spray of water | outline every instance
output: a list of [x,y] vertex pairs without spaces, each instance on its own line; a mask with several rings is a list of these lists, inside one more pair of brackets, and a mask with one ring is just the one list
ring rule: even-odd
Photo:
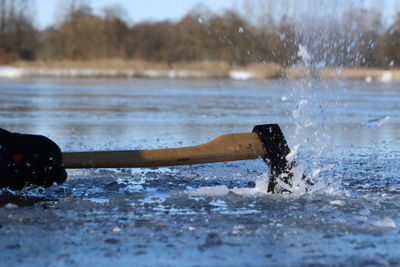
[[[325,191],[330,192],[340,190],[339,182],[333,177],[326,176],[326,172],[334,168],[334,164],[322,159],[328,154],[333,155],[335,151],[329,150],[332,137],[328,125],[333,125],[341,119],[325,111],[334,98],[327,97],[332,81],[326,81],[320,78],[321,71],[328,66],[336,68],[339,73],[344,65],[354,65],[361,60],[356,53],[352,53],[357,43],[357,29],[356,24],[349,30],[344,29],[348,27],[338,22],[339,17],[328,16],[324,17],[319,15],[323,13],[321,9],[325,9],[326,5],[317,5],[322,1],[304,1],[316,4],[314,9],[307,9],[309,18],[302,23],[297,23],[295,29],[297,52],[296,67],[302,71],[295,82],[287,82],[291,92],[289,98],[297,104],[291,111],[290,124],[295,127],[288,138],[293,147],[292,152],[288,161],[296,160],[297,164],[293,171],[293,181],[291,185],[278,182],[279,187],[294,193],[301,194],[312,191]],[[307,184],[307,179],[303,179],[304,173],[315,185],[311,187]],[[338,83],[337,90],[345,91],[344,85]],[[335,101],[337,106],[341,105],[340,101]],[[341,26],[343,31],[338,30]],[[343,32],[339,36],[338,32]]]

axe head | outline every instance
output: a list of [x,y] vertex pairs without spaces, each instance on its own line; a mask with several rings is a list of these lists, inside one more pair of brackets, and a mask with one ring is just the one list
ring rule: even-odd
[[271,172],[268,187],[268,192],[273,192],[277,184],[278,179],[287,184],[291,186],[293,176],[292,169],[295,165],[294,161],[290,162],[287,160],[287,156],[290,152],[290,149],[280,128],[278,124],[267,124],[263,125],[258,125],[253,128],[253,132],[257,133],[264,147],[266,153],[266,157],[264,157],[265,162],[269,165]]

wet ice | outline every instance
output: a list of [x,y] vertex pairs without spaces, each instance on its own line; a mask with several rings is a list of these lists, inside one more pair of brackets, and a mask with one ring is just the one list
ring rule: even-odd
[[[17,258],[21,264],[46,265],[49,261],[58,264],[104,265],[111,264],[128,265],[134,262],[145,262],[150,265],[184,265],[194,260],[198,265],[245,265],[348,264],[359,265],[383,262],[395,265],[400,263],[398,255],[399,195],[400,182],[398,176],[400,149],[397,141],[399,120],[392,114],[400,93],[389,86],[378,89],[374,83],[345,82],[346,95],[337,90],[339,85],[333,81],[327,84],[314,81],[310,87],[284,81],[264,82],[231,82],[218,81],[219,88],[215,86],[216,81],[133,81],[107,80],[108,87],[100,87],[97,80],[76,80],[77,88],[62,86],[66,81],[41,79],[20,84],[8,81],[1,84],[3,101],[12,94],[17,104],[4,114],[15,114],[4,121],[4,126],[16,131],[47,134],[54,139],[67,151],[107,149],[154,148],[193,145],[205,142],[223,133],[250,132],[254,124],[279,122],[291,148],[298,153],[291,154],[299,166],[295,179],[298,193],[281,195],[266,193],[269,169],[262,159],[248,161],[153,169],[101,170],[68,170],[69,178],[65,184],[16,192],[1,204],[0,223],[0,253],[4,264],[12,265]],[[36,126],[26,125],[26,113],[15,108],[20,102],[29,103],[29,97],[23,93],[27,86],[31,93],[39,92],[38,102],[53,102],[54,110],[38,110],[30,120]],[[385,121],[385,126],[373,130],[359,122],[381,117],[381,112],[392,118]],[[309,175],[315,184],[307,193],[302,186],[302,173]],[[90,102],[95,96],[102,110],[111,110],[117,106],[119,111],[108,113],[90,106]],[[391,98],[383,98],[371,103],[367,98],[382,93],[391,94]],[[71,112],[77,101],[88,107],[85,112]],[[315,96],[311,88],[323,88],[324,93]],[[90,97],[78,96],[84,86]],[[164,112],[149,112],[148,107],[156,107]],[[19,208],[6,209],[6,203],[11,203]],[[370,112],[366,115],[360,108],[366,106]],[[297,110],[297,117],[293,121],[292,110]],[[326,116],[320,117],[321,105]],[[283,95],[291,101],[280,101]],[[354,108],[342,108],[346,103]]]

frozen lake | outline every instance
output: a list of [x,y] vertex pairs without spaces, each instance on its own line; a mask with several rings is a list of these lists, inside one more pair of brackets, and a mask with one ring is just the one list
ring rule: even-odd
[[[59,144],[64,151],[164,148],[200,144],[226,133],[250,132],[255,124],[279,123],[291,147],[299,145],[298,161],[316,184],[311,192],[288,195],[256,194],[249,190],[265,180],[268,167],[260,160],[153,169],[91,170],[68,170],[69,178],[65,184],[47,189],[38,188],[16,193],[2,192],[0,222],[0,255],[5,266],[43,265],[54,266],[71,265],[75,266],[144,265],[240,266],[345,265],[400,265],[400,176],[400,96],[399,83],[377,83],[326,81],[247,81],[197,80],[33,79],[1,79],[0,84],[0,126],[12,131],[47,135]],[[4,204],[16,202],[18,207]]]

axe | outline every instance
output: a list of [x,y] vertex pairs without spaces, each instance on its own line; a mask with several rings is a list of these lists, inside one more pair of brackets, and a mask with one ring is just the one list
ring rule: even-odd
[[207,143],[195,146],[175,148],[140,150],[112,151],[65,152],[63,154],[63,164],[65,168],[75,169],[90,168],[139,168],[169,166],[184,165],[243,160],[262,158],[269,166],[271,173],[268,186],[268,191],[273,193],[278,179],[290,185],[292,184],[292,179],[293,175],[291,171],[296,162],[288,162],[286,156],[290,153],[290,149],[278,124],[256,125],[251,133],[238,133],[222,135]]

